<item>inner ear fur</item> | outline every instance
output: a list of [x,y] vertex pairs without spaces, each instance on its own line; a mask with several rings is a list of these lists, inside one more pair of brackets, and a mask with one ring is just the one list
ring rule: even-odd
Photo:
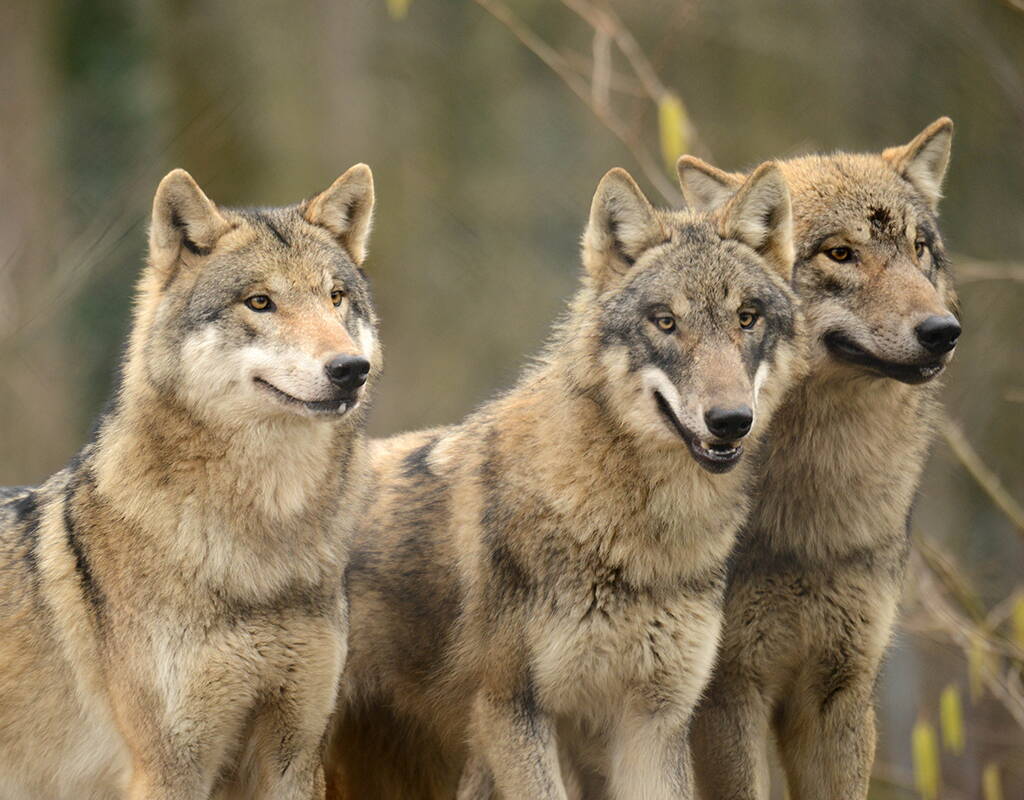
[[742,242],[758,252],[787,283],[791,278],[795,256],[790,193],[781,169],[775,162],[764,162],[753,172],[726,203],[719,216],[719,231],[722,236]]
[[588,223],[583,240],[583,261],[588,273],[601,285],[627,273],[635,261],[648,249],[668,239],[668,235],[656,211],[628,172],[620,168],[613,168],[601,179],[593,199]]
[[732,198],[744,181],[744,175],[723,171],[694,156],[685,155],[680,157],[677,163],[677,172],[681,189],[688,208],[697,211],[712,211],[722,207]]
[[358,266],[365,260],[372,221],[375,199],[372,171],[366,164],[359,163],[353,166],[333,182],[329,188],[304,203],[301,210],[305,219],[311,223],[326,228],[346,250]]
[[907,144],[889,148],[883,151],[882,156],[892,167],[922,194],[933,211],[937,211],[941,195],[942,184],[947,170],[950,156],[953,131],[953,121],[947,117],[942,117],[932,123]]
[[187,171],[179,168],[171,171],[161,181],[155,194],[149,236],[150,263],[156,268],[164,272],[172,271],[183,249],[200,257],[209,253],[224,234],[232,227]]

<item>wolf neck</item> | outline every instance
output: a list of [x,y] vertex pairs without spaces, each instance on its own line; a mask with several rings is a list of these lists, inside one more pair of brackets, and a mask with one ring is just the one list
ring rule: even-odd
[[757,537],[766,545],[814,560],[833,560],[882,546],[899,546],[905,537],[907,521],[939,411],[936,383],[913,387],[890,379],[863,376],[826,378],[812,373],[788,398],[773,420],[771,440],[766,446],[757,503],[748,528],[751,541]]
[[269,530],[313,512],[316,505],[333,496],[332,487],[336,487],[345,473],[341,459],[344,441],[336,426],[301,419],[251,423],[218,430],[200,421],[187,410],[164,397],[128,367],[125,389],[114,412],[102,423],[96,447],[97,488],[132,519],[145,520],[151,507],[167,508],[166,502],[153,502],[160,498],[175,498],[177,505],[206,510],[210,516],[225,521],[239,515],[246,520],[265,520]]

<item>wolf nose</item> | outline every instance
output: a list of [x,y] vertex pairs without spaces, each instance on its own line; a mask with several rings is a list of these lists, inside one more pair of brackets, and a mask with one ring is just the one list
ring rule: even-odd
[[363,385],[366,381],[370,367],[368,360],[362,357],[346,355],[338,355],[329,360],[325,366],[325,371],[331,383],[343,390],[354,391]]
[[961,332],[961,326],[954,317],[949,315],[941,316],[936,316],[929,317],[917,326],[915,331],[920,344],[932,354],[939,355],[946,353],[954,348]]
[[718,438],[728,440],[733,440],[743,437],[750,431],[753,420],[753,411],[747,406],[728,408],[716,406],[709,409],[704,416],[709,431]]

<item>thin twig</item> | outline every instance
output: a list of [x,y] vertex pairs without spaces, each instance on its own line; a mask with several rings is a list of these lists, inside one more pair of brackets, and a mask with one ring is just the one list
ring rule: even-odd
[[595,106],[607,112],[610,106],[611,52],[611,39],[606,31],[595,31],[593,43],[592,99]]
[[[994,643],[988,633],[965,618],[951,605],[945,595],[936,584],[936,578],[921,559],[920,555],[915,553],[912,563],[915,584],[923,608],[927,611],[929,620],[941,630],[966,653],[973,647],[984,646],[988,652],[1002,653],[1006,648]],[[1001,702],[1020,727],[1024,729],[1024,699],[1018,687],[1005,680],[992,669],[982,668],[979,675],[994,697]],[[910,621],[905,621],[903,626],[908,627]]]
[[975,481],[1015,526],[1020,534],[1024,537],[1024,509],[1007,490],[997,475],[983,462],[958,425],[946,416],[940,425],[943,436],[953,453]]
[[1024,264],[1016,263],[989,262],[970,258],[955,257],[955,269],[957,282],[962,284],[986,281],[1004,281],[1024,283]]
[[[641,84],[633,76],[629,76],[617,71],[612,67],[609,71],[609,87],[611,91],[639,98],[646,98],[647,96]],[[581,77],[593,74],[595,66],[593,57],[568,49],[563,49],[561,55],[567,67],[571,68]]]
[[680,191],[667,179],[655,160],[646,149],[642,147],[619,120],[607,110],[602,109],[595,105],[590,88],[565,62],[562,56],[526,25],[500,0],[473,0],[480,6],[508,28],[519,41],[538,57],[563,80],[566,84],[591,110],[601,123],[621,141],[631,153],[647,178],[669,204],[678,205],[682,200]]

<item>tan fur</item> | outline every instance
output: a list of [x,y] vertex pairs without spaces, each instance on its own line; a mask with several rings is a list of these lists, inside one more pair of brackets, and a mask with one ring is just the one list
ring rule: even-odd
[[[349,397],[344,414],[298,410],[255,385],[254,377],[269,378],[304,401],[319,401],[329,389],[322,361],[331,354],[360,354],[355,303],[363,302],[354,261],[332,229],[303,220],[300,208],[239,212],[214,206],[184,170],[166,176],[155,198],[149,264],[139,284],[134,325],[116,401],[75,461],[38,488],[0,493],[0,794],[3,798],[180,800],[212,797],[309,800],[324,795],[320,750],[346,652],[346,606],[339,588],[348,550],[348,530],[365,491],[364,403]],[[275,298],[277,312],[260,315],[244,306],[241,299],[261,292]],[[341,308],[334,307],[329,293],[338,284],[350,292]],[[364,354],[379,371],[378,348]],[[354,174],[363,182],[369,171],[361,166]]]
[[[626,173],[612,170],[597,189],[584,242],[585,283],[543,359],[511,390],[454,427],[408,434],[372,444],[375,493],[356,540],[348,576],[352,618],[349,664],[327,769],[333,798],[478,797],[494,786],[504,798],[566,798],[578,777],[561,769],[570,753],[610,781],[615,797],[686,798],[692,789],[684,732],[711,669],[717,647],[724,563],[745,510],[749,455],[725,475],[705,472],[657,407],[655,390],[683,423],[705,436],[703,409],[740,398],[757,406],[746,446],[753,449],[790,380],[802,368],[798,321],[788,289],[789,198],[775,168],[768,167],[753,180],[749,198],[713,217],[655,212]],[[743,333],[736,318],[755,277],[764,294],[764,327]],[[676,316],[679,325],[670,336],[657,329],[645,303],[657,301]],[[773,337],[755,404],[752,346]],[[765,227],[763,193],[774,197]]]
[[[797,254],[794,283],[807,315],[812,345],[812,370],[776,413],[759,468],[760,487],[731,566],[721,660],[693,728],[693,753],[699,788],[707,800],[754,800],[764,795],[768,730],[775,734],[793,800],[853,800],[866,797],[875,747],[873,689],[897,610],[907,550],[909,515],[939,411],[937,375],[952,353],[930,360],[915,337],[915,326],[930,316],[956,314],[956,297],[933,215],[948,157],[952,123],[942,118],[907,145],[880,154],[812,156],[780,163],[792,193]],[[680,163],[681,182],[689,203],[703,208],[721,203],[717,196],[742,178],[686,157]],[[826,344],[836,330],[863,349],[892,364],[916,384],[901,383],[876,368],[848,362]],[[839,246],[854,249],[856,261],[837,263],[826,252]],[[914,242],[926,234],[930,239],[923,256],[916,256]]]

